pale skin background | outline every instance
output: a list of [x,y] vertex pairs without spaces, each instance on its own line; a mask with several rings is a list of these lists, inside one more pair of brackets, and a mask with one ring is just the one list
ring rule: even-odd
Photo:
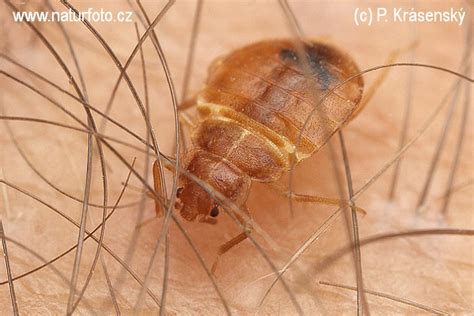
[[[441,218],[439,211],[454,153],[461,115],[460,101],[424,208],[417,215],[415,209],[447,112],[446,107],[427,131],[404,156],[395,198],[391,203],[388,199],[393,167],[369,188],[356,203],[369,213],[358,220],[361,239],[377,234],[422,229],[448,228],[469,229],[473,227],[472,113],[470,114],[455,184],[460,187],[453,193],[447,218]],[[465,314],[473,310],[473,244],[470,236],[430,236],[388,239],[362,247],[363,276],[366,288],[410,300],[448,313]],[[306,35],[311,38],[325,37],[351,54],[361,69],[383,64],[390,52],[407,45],[417,36],[420,42],[413,57],[415,61],[458,70],[464,46],[466,20],[463,28],[455,24],[434,23],[413,25],[388,22],[370,26],[354,26],[353,15],[355,8],[384,6],[390,10],[395,7],[412,8],[412,1],[387,4],[375,1],[291,1],[291,5]],[[210,1],[204,2],[194,65],[188,95],[198,91],[211,61],[228,51],[257,40],[292,36],[277,1]],[[367,182],[397,152],[408,86],[409,68],[393,69],[367,108],[344,130],[355,191]],[[342,217],[328,232],[318,239],[285,275],[285,280],[306,314],[353,314],[356,310],[356,292],[320,284],[320,281],[356,286],[352,255],[347,254],[336,261],[323,262],[330,254],[350,243],[347,225]],[[13,277],[29,271],[77,243],[78,229],[43,205],[1,184],[0,212],[6,236],[36,252],[43,260],[12,242],[7,242]],[[86,136],[77,132],[39,124],[11,122],[10,126],[19,145],[33,164],[50,181],[70,194],[82,198],[85,180]],[[274,251],[259,233],[253,236],[280,269],[293,253],[334,212],[334,207],[296,203],[290,217],[287,200],[262,184],[254,184],[248,203],[254,219],[280,248]],[[179,230],[170,224],[170,264],[166,311],[172,314],[225,314],[224,308],[202,267]],[[262,296],[273,280],[272,271],[249,241],[245,241],[221,259],[215,278],[233,314],[253,314]],[[104,242],[119,258],[124,258],[130,246],[135,250],[134,257],[126,263],[143,280],[163,219],[155,219],[136,230],[141,193],[128,188],[120,204],[135,204],[117,210],[107,223]],[[50,266],[14,282],[18,308],[24,314],[66,313],[74,256],[73,252]],[[91,105],[103,110],[119,73],[103,49],[83,25],[75,22],[66,25],[81,65]],[[27,27],[12,22],[9,8],[1,4],[1,51],[40,73],[70,92],[75,93],[65,75],[51,55]],[[82,205],[55,191],[34,174],[19,154],[3,121],[0,125],[0,178],[9,181],[56,207],[76,221],[80,220]],[[156,28],[180,97],[195,5],[194,1],[178,1]],[[150,98],[151,118],[162,150],[169,155],[173,150],[173,116],[169,92],[161,66],[151,43],[144,44]],[[433,70],[415,69],[412,84],[412,115],[407,136],[411,139],[457,78]],[[72,125],[77,124],[38,95],[2,76],[0,80],[2,108],[6,115],[40,118]],[[339,197],[328,150],[324,149],[300,165],[295,171],[294,190],[300,193]],[[212,264],[218,246],[239,232],[237,227],[223,212],[217,225],[182,223],[208,264]],[[103,261],[109,273],[120,313],[132,314],[141,286],[104,250]],[[79,314],[115,313],[103,268],[100,262],[77,310]],[[133,23],[94,23],[124,65],[136,42]],[[143,119],[126,85],[122,83],[111,113],[114,118],[144,138],[146,129]],[[80,104],[1,59],[1,69],[31,83],[86,121]],[[114,204],[129,170],[110,152],[106,150],[110,205]],[[261,314],[295,314],[295,309],[281,284],[277,284],[261,308]],[[428,312],[383,298],[368,295],[367,300],[372,314],[415,314]],[[62,35],[54,23],[37,25],[64,58],[77,80],[77,73]],[[161,297],[164,247],[160,247],[157,261],[148,281],[149,288],[157,297]],[[98,244],[89,240],[84,245],[78,288],[82,288]],[[416,3],[420,10],[463,9],[470,13],[469,3],[461,2],[440,2]],[[74,4],[81,12],[90,8],[117,11],[131,8],[126,4],[86,2]],[[102,204],[100,167],[96,150],[91,202]],[[145,156],[137,150],[115,145],[128,162],[137,157],[136,167],[141,174],[145,168]],[[143,100],[143,83],[139,55],[128,71]],[[2,314],[12,312],[8,283],[0,286],[0,310]],[[139,145],[136,140],[108,123],[105,134]],[[101,223],[102,209],[90,207],[88,230]],[[145,313],[158,313],[159,309],[150,296],[138,308]],[[143,2],[152,20],[165,3]],[[154,218],[153,201],[147,197],[142,221]],[[7,280],[3,260],[0,269],[0,281]],[[364,77],[368,87],[375,77],[373,72]],[[41,8],[41,2],[30,2],[25,8]],[[400,61],[410,61],[409,53],[401,56]],[[140,182],[132,176],[131,183],[140,187]],[[133,232],[139,236],[131,245]]]

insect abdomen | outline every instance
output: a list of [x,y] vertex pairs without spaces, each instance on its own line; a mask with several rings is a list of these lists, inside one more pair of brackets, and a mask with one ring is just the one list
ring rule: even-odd
[[226,113],[232,111],[246,117],[243,121],[252,128],[266,127],[267,131],[263,133],[270,141],[274,141],[273,134],[278,135],[277,142],[287,142],[284,146],[278,146],[298,161],[308,157],[326,143],[332,135],[346,123],[357,109],[363,90],[363,82],[361,77],[356,78],[325,98],[322,104],[317,103],[329,90],[348,77],[360,71],[350,57],[330,45],[316,42],[304,43],[303,54],[307,60],[306,68],[297,51],[297,47],[294,42],[287,40],[275,40],[256,43],[237,50],[216,62],[210,67],[207,81],[198,98],[198,106],[211,107],[223,107]]
[[206,84],[199,94],[197,100],[198,109],[203,119],[193,138],[196,146],[219,156],[235,165],[252,178],[261,181],[274,181],[294,163],[308,157],[326,143],[331,136],[349,120],[356,109],[362,95],[363,82],[360,77],[348,83],[326,98],[320,105],[317,101],[332,87],[353,74],[358,72],[358,68],[350,58],[332,46],[316,42],[303,43],[302,54],[307,60],[306,70],[294,42],[286,40],[276,40],[257,43],[235,51],[214,63],[210,68]]
[[199,126],[194,132],[193,137],[193,141],[196,146],[204,150],[221,157],[225,160],[230,162],[240,169],[254,180],[267,182],[274,181],[280,177],[283,172],[287,170],[290,158],[291,144],[285,142],[277,135],[267,135],[273,132],[264,126],[259,126],[248,118],[226,106],[211,104],[198,104],[198,108],[204,117]]

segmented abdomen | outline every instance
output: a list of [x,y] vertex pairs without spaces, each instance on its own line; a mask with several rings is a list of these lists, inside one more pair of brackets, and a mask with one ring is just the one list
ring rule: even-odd
[[358,72],[356,65],[348,57],[333,47],[316,42],[304,45],[304,51],[308,59],[307,63],[300,62],[295,45],[292,41],[281,40],[257,43],[243,48],[214,63],[209,70],[209,75],[205,86],[197,97],[198,109],[203,119],[193,138],[197,146],[222,157],[231,162],[255,180],[272,181],[278,178],[282,172],[287,171],[292,161],[299,161],[309,156],[326,143],[329,138],[346,122],[357,107],[362,95],[363,82],[360,77],[339,89],[335,94],[330,95],[309,120],[304,129],[305,122],[317,104],[318,100],[331,88],[349,76]]
[[254,180],[265,181],[273,181],[279,178],[282,172],[288,169],[292,147],[291,143],[285,143],[276,133],[264,126],[259,126],[251,119],[241,113],[235,112],[230,108],[225,106],[206,103],[199,103],[198,106],[200,111],[205,117],[197,129],[193,132],[193,143],[198,147],[206,151],[219,156],[224,160],[233,164]]

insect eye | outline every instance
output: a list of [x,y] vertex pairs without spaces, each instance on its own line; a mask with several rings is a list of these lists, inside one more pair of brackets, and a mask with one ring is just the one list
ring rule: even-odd
[[219,210],[217,206],[215,206],[211,209],[210,216],[213,217],[217,217],[219,214]]

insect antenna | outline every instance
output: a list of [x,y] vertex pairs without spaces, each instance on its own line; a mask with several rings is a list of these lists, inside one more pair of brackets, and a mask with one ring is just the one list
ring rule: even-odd
[[[178,109],[176,93],[167,62],[154,30],[155,21],[151,22],[140,1],[136,1],[147,23],[147,32],[151,32],[152,41],[164,70],[172,101],[175,123],[176,135],[176,146],[175,157],[176,169],[179,169],[180,161],[180,148],[179,144],[180,136],[180,130],[178,114]],[[163,238],[168,238],[168,234],[169,221],[172,215],[173,206],[176,198],[177,183],[178,173],[173,174],[173,180],[171,196],[169,203],[158,239],[155,245],[154,251],[150,258],[148,266],[146,270],[145,282],[149,282],[149,277],[155,263],[160,244]],[[168,266],[169,262],[168,257],[168,251],[169,243],[165,241],[165,260],[163,277],[162,296],[162,301],[166,301],[166,293],[168,278]],[[137,310],[142,303],[144,292],[141,290],[134,308]],[[163,195],[166,196],[166,188],[163,177],[159,177],[162,182]],[[160,314],[165,313],[165,306],[161,306],[160,310]],[[166,7],[171,7],[174,3],[174,1],[169,1]],[[160,170],[161,174],[164,174],[164,169],[160,163]]]

